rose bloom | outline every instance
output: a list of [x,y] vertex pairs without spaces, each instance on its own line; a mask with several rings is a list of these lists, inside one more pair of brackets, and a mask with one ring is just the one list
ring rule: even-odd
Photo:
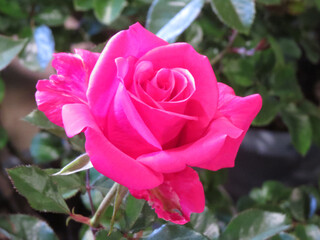
[[75,49],[75,54],[65,53],[55,54],[52,64],[58,73],[47,80],[40,80],[37,85],[36,99],[38,107],[53,123],[65,128],[68,138],[84,131],[86,138],[85,148],[95,169],[104,175],[127,187],[133,196],[147,200],[161,218],[179,224],[183,224],[189,221],[191,212],[201,213],[204,209],[205,203],[204,190],[197,173],[191,166],[215,171],[222,168],[233,167],[236,154],[250,124],[261,108],[262,101],[260,95],[256,94],[245,97],[236,96],[232,88],[222,83],[218,83],[207,57],[199,54],[188,43],[179,43],[169,44],[145,29],[137,22],[127,30],[118,33],[110,39],[101,54],[79,49]]

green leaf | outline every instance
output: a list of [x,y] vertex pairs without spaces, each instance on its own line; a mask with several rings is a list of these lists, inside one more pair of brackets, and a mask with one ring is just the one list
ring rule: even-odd
[[294,145],[298,152],[304,155],[306,154],[310,147],[312,142],[312,128],[309,117],[305,114],[298,110],[296,106],[294,105],[289,105],[287,108],[282,110],[281,113],[282,119],[288,128],[290,133],[293,145]]
[[281,233],[271,238],[270,240],[298,240],[295,236],[284,232]]
[[248,34],[252,24],[253,24],[255,15],[255,0],[223,0],[225,1],[217,0],[211,0],[211,5],[213,10],[217,15],[222,22],[231,27],[237,30],[242,33]]
[[[28,15],[27,14],[27,10],[26,12],[24,8],[23,10],[20,3],[19,5],[19,1],[9,0],[0,0],[0,12],[16,19],[27,19]],[[1,43],[1,39],[0,41]]]
[[302,240],[319,240],[320,232],[320,230],[318,226],[311,224],[307,224],[309,225],[297,225],[297,226],[294,232],[297,237]]
[[25,45],[27,41],[27,39],[16,40],[3,36],[0,35],[0,71],[10,64],[10,63],[19,53],[23,48]]
[[302,53],[300,48],[296,42],[292,39],[288,38],[282,38],[279,40],[279,44],[282,50],[282,51],[286,57],[295,59],[299,59],[300,58]]
[[136,222],[138,219],[144,206],[145,202],[144,200],[134,198],[132,195],[129,195],[126,200],[125,214],[126,230],[130,230]]
[[155,0],[152,4],[149,10],[147,18],[147,28],[151,31],[155,33],[159,37],[169,42],[174,42],[179,35],[189,27],[199,14],[204,4],[204,0],[175,1],[169,0]]
[[0,76],[0,105],[4,97],[5,91],[5,86],[4,82]]
[[37,210],[46,212],[69,213],[69,209],[66,203],[59,192],[57,184],[53,182],[49,175],[44,171],[37,167],[33,166],[21,166],[16,168],[8,169],[7,171],[17,191],[27,199],[31,207]]
[[24,120],[38,127],[48,131],[58,136],[63,137],[65,136],[65,132],[64,129],[58,126],[53,123],[46,117],[44,113],[38,110],[34,110],[26,116],[23,120]]
[[272,74],[270,81],[272,89],[276,95],[277,95],[284,100],[289,101],[296,101],[300,100],[304,97],[303,96],[296,77],[296,71],[293,65],[287,65],[280,67],[276,68]]
[[6,130],[0,126],[0,150],[6,146],[8,140],[8,136]]
[[74,8],[78,11],[85,11],[89,10],[93,8],[93,1],[91,0],[73,0]]
[[112,23],[121,13],[126,4],[126,0],[94,0],[93,3],[93,7],[95,15],[98,19],[98,20],[104,24],[108,25]]
[[64,167],[58,172],[53,175],[68,175],[73,174],[77,172],[86,170],[92,168],[93,166],[88,155],[86,153],[79,156],[74,160]]
[[275,118],[280,110],[281,104],[280,106],[279,100],[275,97],[268,94],[270,93],[265,93],[265,94],[260,92],[261,97],[262,96],[263,101],[262,107],[260,111],[252,123],[253,126],[265,126],[272,122]]
[[291,221],[287,218],[285,214],[278,213],[259,210],[255,209],[251,209],[241,213],[234,218],[229,224],[226,229],[222,234],[218,240],[233,240],[237,239],[242,240],[261,240],[269,238],[277,234],[290,228]]
[[302,189],[296,188],[292,191],[290,198],[290,209],[293,216],[296,220],[301,221],[305,221],[308,215],[309,210],[308,207],[309,200],[308,196]]
[[122,236],[124,235],[118,231],[115,231],[113,232],[109,235],[107,230],[102,230],[98,232],[95,239],[98,240],[107,240],[105,239],[112,240],[117,240],[128,239]]
[[35,16],[35,20],[39,25],[44,24],[50,26],[60,26],[64,24],[64,20],[65,21],[67,16],[65,12],[58,8],[54,7],[49,7],[45,9],[40,13]]
[[47,223],[35,217],[21,214],[16,214],[13,215],[0,216],[0,234],[4,229],[9,235],[10,239],[15,240],[44,240],[42,239],[51,240],[59,240],[53,231],[50,227],[49,227]]
[[266,5],[280,5],[282,1],[283,0],[256,0],[257,3],[260,3]]
[[312,134],[313,140],[320,148],[320,119],[316,117],[312,116],[310,116],[310,120],[312,127]]
[[147,240],[154,240],[175,239],[179,239],[198,240],[204,240],[208,239],[199,233],[187,228],[183,226],[176,225],[172,225],[164,224],[159,228],[153,231],[146,239]]
[[281,47],[274,37],[270,36],[267,37],[268,41],[270,44],[272,50],[273,50],[276,60],[276,66],[280,66],[281,67],[285,65],[285,62],[283,53]]
[[320,0],[315,0],[315,4],[318,9],[319,11],[320,9]]
[[203,212],[198,214],[194,213],[191,215],[190,222],[194,230],[201,233],[211,239],[217,238],[219,235],[219,227],[217,219],[215,217],[211,211],[207,208],[205,208]]
[[[130,230],[134,232],[138,232],[139,231],[144,230],[152,225],[158,218],[156,214],[152,208],[147,204],[144,204],[141,213],[138,218],[133,225]],[[121,228],[126,229],[126,225],[123,227]],[[122,227],[123,225],[123,224],[121,225]],[[121,222],[119,223],[121,224]]]
[[58,170],[56,169],[45,169],[44,171],[49,175],[51,179],[58,187],[59,191],[64,199],[68,199],[72,197],[79,192],[79,190],[83,189],[85,188],[84,184],[84,180],[82,180],[79,176],[75,174],[67,176],[63,176],[59,175],[60,176],[52,175]]
[[252,85],[254,82],[254,64],[253,59],[249,57],[250,58],[229,59],[225,59],[223,62],[224,69],[224,73],[227,77],[230,82],[235,83],[241,86],[247,87]]
[[288,187],[285,186],[281,183],[276,181],[266,181],[261,188],[258,188],[252,189],[249,195],[251,199],[255,200],[258,203],[263,204],[270,203],[279,204],[280,202],[289,198],[291,191]]
[[62,140],[58,137],[46,132],[40,132],[34,137],[30,146],[30,151],[31,155],[34,159],[34,163],[41,164],[46,163],[59,159],[64,151]]

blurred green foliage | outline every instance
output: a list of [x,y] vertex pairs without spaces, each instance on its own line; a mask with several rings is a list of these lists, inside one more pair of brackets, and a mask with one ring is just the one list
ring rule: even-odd
[[[56,52],[64,51],[69,52],[75,47],[84,46],[89,49],[96,45],[95,51],[101,51],[107,39],[115,33],[138,21],[151,31],[168,41],[184,41],[192,44],[195,49],[208,57],[219,80],[232,86],[236,93],[243,96],[258,92],[264,100],[262,110],[253,122],[253,126],[277,130],[286,130],[290,133],[293,145],[300,154],[306,155],[312,144],[320,145],[320,126],[319,93],[315,84],[319,83],[320,37],[320,0],[156,0],[45,0],[0,0],[0,70],[4,69],[16,57],[27,67],[35,71],[43,69],[42,63],[52,58],[51,54],[46,54],[47,45],[54,46]],[[291,188],[274,181],[265,182],[260,188],[252,189],[248,195],[241,198],[235,204],[223,186],[227,176],[224,170],[213,173],[200,172],[207,199],[207,206],[203,214],[192,214],[190,223],[183,226],[169,224],[157,218],[153,210],[143,201],[127,196],[115,216],[115,225],[108,239],[142,238],[147,239],[170,239],[174,238],[230,240],[239,239],[320,239],[320,187],[302,186]],[[60,169],[41,169],[35,166],[20,166],[7,170],[16,190],[26,198],[35,210],[64,213],[83,223],[86,217],[80,218],[67,205],[66,200],[80,194],[82,202],[89,212],[97,208],[114,183],[93,169],[66,176],[51,176]],[[35,110],[24,119],[41,128],[42,132],[35,136],[30,149],[34,164],[44,167],[55,165],[62,168],[84,151],[84,137],[80,135],[67,140],[63,129],[53,124],[40,112]],[[41,218],[19,214],[0,217],[0,235],[10,239],[58,239],[50,228]],[[82,224],[80,239],[106,239],[113,211],[109,208],[104,214],[101,229],[92,230],[86,225]],[[6,132],[0,125],[0,150],[10,144]],[[4,81],[0,78],[0,105],[5,93]],[[46,41],[37,41],[36,31],[44,36]]]

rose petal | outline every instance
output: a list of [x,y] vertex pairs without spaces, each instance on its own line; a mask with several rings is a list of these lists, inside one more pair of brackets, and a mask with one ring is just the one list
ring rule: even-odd
[[220,82],[218,86],[220,91],[219,104],[218,111],[227,118],[236,126],[244,130],[239,138],[233,139],[227,139],[223,147],[213,161],[209,161],[205,163],[197,166],[211,170],[217,170],[217,166],[221,166],[222,163],[224,167],[233,167],[234,165],[235,158],[241,143],[252,121],[261,109],[262,103],[262,99],[260,95],[256,94],[245,97],[240,97],[235,95],[233,90],[228,86]]
[[161,145],[155,137],[147,127],[141,117],[137,112],[129,96],[127,91],[122,83],[120,83],[116,93],[113,100],[110,105],[110,110],[108,115],[106,119],[105,118],[107,128],[106,129],[105,134],[111,142],[121,150],[127,154],[134,158],[144,153],[149,152],[160,150],[162,149]]
[[125,58],[130,56],[138,58],[145,54],[148,51],[156,47],[166,45],[167,43],[142,27],[139,23],[137,23],[129,27],[129,30],[121,31],[110,39],[102,52],[100,57],[91,75],[87,97],[93,114],[101,129],[105,129],[104,122],[104,118],[107,116],[109,107],[118,86],[118,81],[115,81],[117,71],[115,61],[116,58],[121,57]]
[[141,190],[129,189],[130,193],[135,197],[141,199],[145,199],[155,210],[159,217],[177,224],[184,224],[190,221],[190,216],[193,211],[199,213],[204,210],[205,202],[203,187],[196,172],[188,167],[181,171],[176,173],[164,175],[164,182],[156,188],[149,190]]
[[227,119],[222,116],[211,123],[207,133],[197,141],[180,147],[162,151],[160,151],[140,156],[137,160],[140,161],[151,168],[160,172],[169,173],[183,170],[186,165],[195,166],[202,166],[203,163],[212,162],[217,162],[216,165],[217,169],[225,167],[224,162],[220,161],[215,161],[216,156],[224,146],[226,140],[230,138],[236,139],[240,137],[243,131],[235,126]]
[[63,125],[61,115],[61,110],[63,105],[73,103],[80,103],[87,102],[86,98],[87,82],[92,69],[92,65],[94,65],[98,58],[99,54],[83,50],[78,49],[75,54],[60,53],[55,55],[52,64],[57,71],[57,75],[52,75],[49,80],[41,80],[36,84],[37,91],[35,95],[38,107],[40,111],[43,111],[50,121],[62,127]]
[[163,182],[163,175],[152,170],[125,154],[108,141],[101,131],[92,128],[88,128],[85,132],[86,140],[86,150],[95,169],[102,174],[123,185],[129,188],[138,189],[138,190],[155,188]]
[[209,123],[213,118],[216,112],[218,101],[218,92],[216,79],[209,61],[206,57],[197,53],[190,44],[183,43],[177,43],[159,47],[158,47],[150,51],[140,58],[137,64],[142,61],[152,61],[155,71],[161,68],[178,68],[187,69],[194,78],[196,91],[195,92],[190,99],[185,114],[191,116],[198,116],[199,120],[198,122],[192,121],[187,124],[184,139],[185,143],[193,142],[203,134]]

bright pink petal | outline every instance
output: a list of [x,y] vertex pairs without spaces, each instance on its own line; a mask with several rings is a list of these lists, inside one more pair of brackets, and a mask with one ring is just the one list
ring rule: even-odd
[[147,127],[135,108],[123,84],[124,83],[119,83],[118,88],[113,100],[110,105],[110,110],[106,119],[105,120],[106,124],[105,135],[111,142],[121,150],[130,156],[134,158],[144,153],[156,151],[161,150],[162,148],[159,142]]
[[162,151],[160,151],[140,156],[137,160],[140,161],[151,168],[160,172],[166,173],[170,173],[184,169],[186,165],[194,166],[198,166],[208,162],[215,161],[216,165],[216,170],[225,167],[227,167],[224,162],[216,161],[215,160],[216,156],[224,146],[226,140],[230,138],[236,139],[236,138],[240,137],[243,131],[233,125],[230,121],[222,117],[213,121],[210,125],[206,134],[196,142],[184,145],[180,147]]
[[168,43],[157,37],[152,33],[143,28],[139,23],[137,23],[129,27],[129,30],[121,31],[110,39],[102,52],[100,57],[91,75],[88,92],[88,100],[94,116],[101,128],[104,129],[104,120],[108,113],[109,107],[118,86],[118,81],[115,81],[117,70],[115,60],[120,57],[126,58],[131,56],[136,58],[140,57],[150,50],[156,47],[166,45]]
[[220,113],[227,118],[236,126],[243,129],[243,133],[238,138],[232,139],[228,138],[223,147],[214,159],[198,166],[198,167],[205,168],[211,170],[217,170],[217,166],[222,163],[227,167],[233,167],[234,165],[235,158],[241,143],[251,123],[260,110],[262,105],[262,99],[260,95],[256,94],[245,97],[240,97],[235,95],[233,89],[223,83],[219,83],[218,85],[220,93],[219,98],[219,104],[218,108]]
[[40,80],[37,84],[36,100],[39,110],[43,111],[52,122],[63,127],[61,112],[63,105],[73,103],[83,103],[87,102],[86,95],[88,80],[93,66],[97,60],[99,54],[90,52],[85,50],[78,49],[75,54],[61,53],[55,54],[52,63],[53,67],[57,70],[57,75],[50,76],[50,80]]
[[183,137],[186,143],[192,142],[201,136],[214,116],[215,115],[218,103],[218,92],[216,79],[210,63],[206,57],[197,53],[190,44],[182,43],[176,43],[156,48],[150,51],[145,55],[139,59],[138,63],[144,61],[148,61],[152,62],[153,66],[156,71],[162,68],[179,68],[186,69],[190,72],[194,79],[196,91],[189,100],[189,103],[184,114],[191,116],[198,116],[200,121],[191,121],[187,124],[185,133]]
[[82,132],[88,127],[95,129],[99,129],[93,118],[87,105],[85,104],[67,104],[63,106],[62,111],[62,115],[64,127],[67,135],[70,138]]
[[190,221],[190,215],[194,212],[199,213],[204,210],[205,202],[203,187],[196,172],[188,167],[179,172],[170,174],[165,174],[163,183],[159,186],[150,190],[141,190],[129,189],[131,194],[135,197],[141,199],[145,199],[152,206],[159,217],[177,224],[184,224]]
[[85,132],[86,140],[86,150],[95,169],[102,174],[123,185],[129,188],[141,190],[142,189],[148,189],[155,188],[163,182],[163,175],[152,170],[137,161],[124,153],[117,148],[111,143],[107,139],[102,133],[101,131],[92,129],[93,128],[88,128]]

